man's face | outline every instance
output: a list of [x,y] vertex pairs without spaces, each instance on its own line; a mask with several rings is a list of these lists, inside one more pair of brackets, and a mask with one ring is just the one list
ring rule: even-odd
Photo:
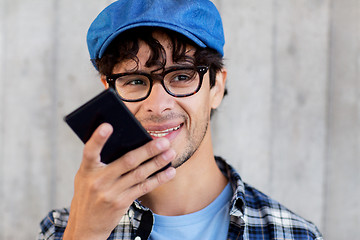
[[[124,102],[131,111],[153,138],[164,137],[168,138],[177,155],[176,159],[172,162],[172,166],[178,167],[189,159],[201,145],[205,136],[210,134],[209,132],[210,112],[212,108],[216,108],[219,104],[218,88],[216,86],[210,89],[209,78],[209,72],[204,75],[202,86],[199,92],[192,96],[181,98],[177,98],[172,96],[167,93],[159,81],[155,80],[149,97],[142,101],[138,102]],[[159,41],[166,51],[166,64],[165,69],[174,66],[181,66],[191,64],[186,62],[174,63],[172,59],[171,43],[166,35],[156,31],[153,36]],[[150,53],[149,47],[144,43],[140,41],[140,48],[137,56],[139,60],[138,70],[149,73],[157,69],[157,66],[149,68],[144,66],[149,57]],[[113,71],[114,74],[120,73],[131,72],[136,66],[136,62],[129,60],[116,65]],[[192,56],[195,51],[189,45],[187,55]]]

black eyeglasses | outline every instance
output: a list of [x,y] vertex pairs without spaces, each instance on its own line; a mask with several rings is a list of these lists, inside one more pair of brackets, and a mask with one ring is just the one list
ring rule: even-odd
[[114,74],[107,77],[107,81],[110,87],[114,88],[123,101],[132,102],[142,101],[149,96],[152,88],[154,79],[159,78],[163,87],[168,94],[175,97],[185,97],[193,95],[199,91],[202,85],[203,77],[208,70],[208,66],[181,66],[179,67],[172,67],[160,74],[152,74],[140,72]]

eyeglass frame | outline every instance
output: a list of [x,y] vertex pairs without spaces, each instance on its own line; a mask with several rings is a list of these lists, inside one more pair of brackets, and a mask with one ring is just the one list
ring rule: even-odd
[[[106,80],[109,85],[109,87],[113,88],[118,95],[123,101],[130,102],[137,102],[142,101],[149,97],[150,94],[153,86],[153,82],[154,82],[153,76],[157,76],[162,77],[161,80],[161,84],[166,92],[171,96],[181,98],[191,96],[197,93],[201,88],[203,80],[204,75],[205,75],[209,68],[208,66],[196,66],[192,67],[188,66],[181,66],[177,67],[174,67],[164,71],[162,73],[158,74],[154,74],[142,72],[138,72],[134,73],[133,72],[114,74],[107,76],[106,75]],[[198,86],[195,91],[192,92],[187,94],[176,94],[172,93],[169,89],[166,88],[164,81],[165,75],[174,71],[181,70],[187,70],[185,69],[190,69],[194,70],[195,69],[199,76],[199,82]],[[116,80],[121,77],[131,75],[135,75],[133,74],[140,75],[147,77],[150,81],[150,86],[147,94],[143,97],[138,99],[132,100],[126,99],[121,96],[120,95],[117,90],[115,84]]]

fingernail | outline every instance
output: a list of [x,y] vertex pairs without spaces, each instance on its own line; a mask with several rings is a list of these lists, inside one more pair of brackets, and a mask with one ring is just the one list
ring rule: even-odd
[[163,159],[166,161],[172,160],[176,154],[174,150],[171,149],[167,151],[162,154]]
[[165,174],[170,178],[172,178],[176,175],[176,171],[175,168],[171,167],[169,167],[169,168],[165,170]]
[[110,127],[108,125],[105,125],[101,126],[101,127],[99,132],[100,136],[105,137],[109,134],[110,130]]
[[169,140],[168,140],[165,138],[161,138],[157,141],[156,145],[159,150],[166,150],[169,146],[170,145]]

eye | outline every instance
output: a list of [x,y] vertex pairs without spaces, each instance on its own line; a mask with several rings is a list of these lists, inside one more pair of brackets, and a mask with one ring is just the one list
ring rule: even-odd
[[146,84],[143,80],[139,79],[134,79],[136,80],[131,80],[125,83],[125,85],[146,85]]
[[116,81],[118,87],[135,87],[148,86],[149,84],[149,79],[144,76],[135,74],[133,75],[126,75],[118,78]]
[[194,79],[195,73],[193,70],[189,70],[185,69],[186,70],[181,70],[175,71],[169,74],[170,75],[169,78],[170,82],[185,82],[192,81]]
[[173,81],[186,81],[190,79],[191,77],[187,75],[183,74],[179,74],[179,75],[174,76]]

